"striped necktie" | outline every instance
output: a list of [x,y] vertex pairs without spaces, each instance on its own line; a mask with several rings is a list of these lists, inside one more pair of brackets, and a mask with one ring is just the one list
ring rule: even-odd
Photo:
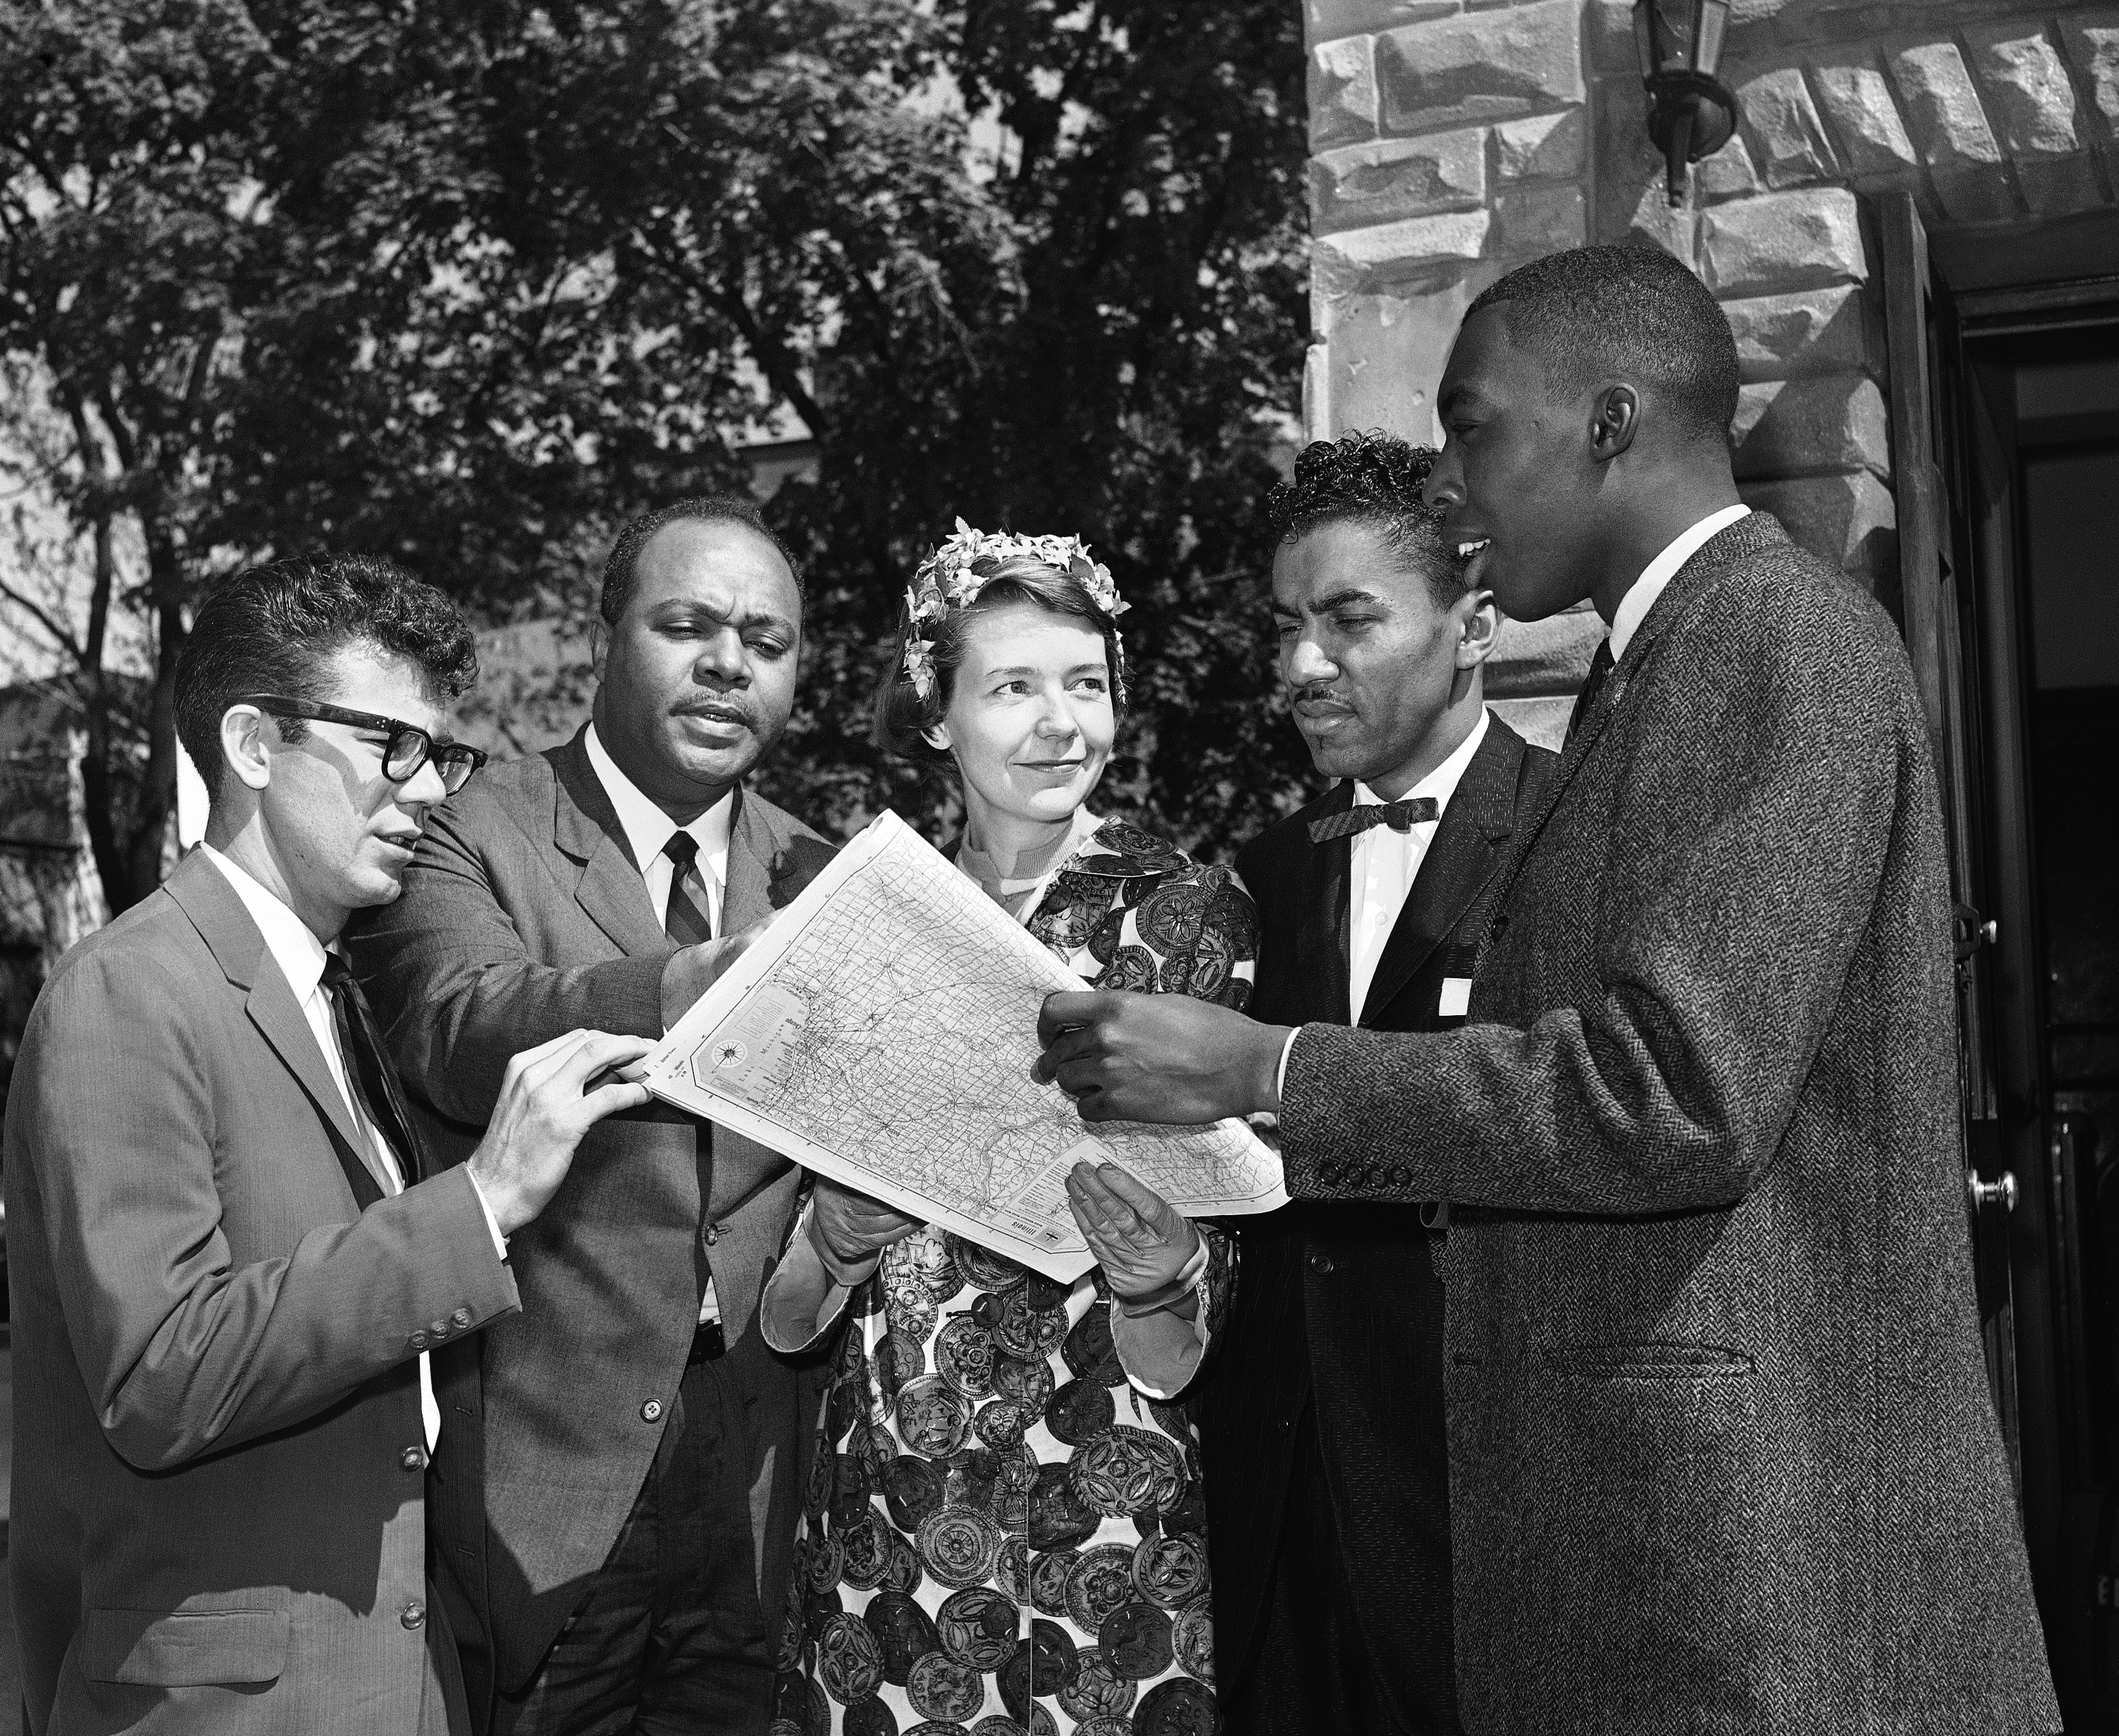
[[662,849],[674,866],[663,925],[670,939],[679,945],[697,945],[713,938],[713,928],[703,874],[697,861],[698,842],[690,832],[680,829],[673,833]]

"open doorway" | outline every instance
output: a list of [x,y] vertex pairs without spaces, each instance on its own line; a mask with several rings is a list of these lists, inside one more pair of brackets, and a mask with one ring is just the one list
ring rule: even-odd
[[1942,328],[1943,453],[1951,508],[1955,640],[1965,722],[1959,736],[1968,899],[1983,946],[1971,1075],[1987,1074],[1987,1121],[1973,1122],[1974,1163],[1999,1185],[1973,1190],[1980,1236],[2005,1248],[2013,1418],[2032,1560],[2069,1732],[2119,1732],[2119,284],[2078,286],[2067,296],[1988,294],[1959,305]]

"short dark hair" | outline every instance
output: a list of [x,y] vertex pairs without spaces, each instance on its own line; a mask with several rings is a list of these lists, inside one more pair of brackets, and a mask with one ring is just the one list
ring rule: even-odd
[[1551,254],[1509,272],[1475,299],[1465,318],[1500,304],[1509,304],[1511,334],[1543,358],[1554,385],[1579,384],[1603,374],[1630,376],[1650,384],[1668,397],[1694,437],[1726,443],[1736,411],[1740,379],[1737,351],[1728,320],[1711,292],[1692,271],[1660,248],[1607,244]]
[[1266,510],[1276,547],[1295,541],[1325,522],[1345,520],[1374,525],[1407,570],[1425,578],[1438,608],[1453,607],[1468,589],[1467,564],[1442,534],[1443,511],[1426,504],[1422,493],[1436,453],[1379,429],[1344,433],[1337,440],[1311,443],[1296,457],[1293,480],[1272,490]]
[[1020,555],[972,567],[985,583],[969,605],[949,607],[939,624],[932,624],[934,679],[926,696],[921,697],[904,666],[911,622],[902,618],[892,663],[875,692],[871,740],[879,750],[895,758],[933,764],[951,757],[926,740],[925,731],[941,722],[953,698],[954,676],[963,659],[967,626],[974,618],[1004,607],[1027,602],[1059,616],[1078,620],[1094,629],[1104,641],[1115,712],[1123,708],[1124,695],[1122,656],[1116,621],[1103,610],[1080,577],[1032,555]]
[[770,543],[786,561],[795,580],[799,599],[804,594],[802,569],[793,552],[765,522],[756,502],[745,495],[720,494],[682,499],[633,518],[622,529],[604,565],[599,605],[600,616],[607,625],[616,626],[630,600],[636,586],[638,560],[649,541],[666,525],[680,520],[737,525],[751,531]]
[[[349,646],[369,645],[415,663],[434,694],[453,699],[475,681],[479,665],[471,627],[455,602],[386,556],[321,554],[287,558],[244,569],[213,587],[197,608],[175,669],[174,707],[177,733],[212,798],[222,787],[221,721],[229,707],[245,694],[264,694],[322,702],[325,666]],[[303,719],[276,718],[283,739],[299,742],[308,731]]]

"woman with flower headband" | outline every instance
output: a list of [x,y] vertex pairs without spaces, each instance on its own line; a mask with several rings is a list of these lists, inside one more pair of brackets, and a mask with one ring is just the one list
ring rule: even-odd
[[[1175,1399],[1194,1377],[1229,1289],[1228,1245],[1115,1167],[1080,1165],[1068,1183],[1071,1207],[1101,1265],[1070,1287],[821,1178],[761,1304],[767,1341],[790,1353],[814,1345],[844,1312],[852,1321],[828,1400],[800,1538],[776,1733],[1085,1735],[1204,1736],[1221,1723],[1214,1701],[1204,1517],[1195,1433]],[[956,765],[967,817],[953,860],[1066,964],[1100,986],[1189,994],[1241,1009],[1253,977],[1256,916],[1234,874],[1086,806],[1109,758],[1124,688],[1117,588],[1078,539],[985,535],[959,523],[907,591],[896,665],[877,696],[875,738],[888,752]]]

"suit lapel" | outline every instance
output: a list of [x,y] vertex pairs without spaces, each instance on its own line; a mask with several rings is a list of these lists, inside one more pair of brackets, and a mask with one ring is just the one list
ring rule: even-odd
[[1505,902],[1523,862],[1586,759],[1623,703],[1629,687],[1641,672],[1662,635],[1731,568],[1769,545],[1789,541],[1777,520],[1755,510],[1712,536],[1684,565],[1649,610],[1572,739],[1565,745],[1543,797],[1528,821],[1517,829],[1494,898],[1496,909]]
[[326,1124],[358,1207],[364,1210],[387,1191],[373,1167],[378,1160],[359,1135],[310,1026],[283,973],[271,959],[264,940],[231,885],[202,852],[193,851],[172,875],[166,887],[200,933],[231,985],[247,991],[246,1014],[310,1098]]
[[[1308,1017],[1334,1023],[1352,1023],[1347,943],[1348,888],[1351,857],[1351,841],[1342,837],[1319,845],[1310,842],[1305,829],[1297,836],[1297,847],[1303,852],[1296,884],[1296,963],[1304,981],[1314,986],[1303,1010]],[[1300,816],[1302,824],[1347,811],[1353,803],[1353,783],[1344,781]]]
[[573,892],[581,908],[627,957],[649,955],[671,951],[671,943],[649,903],[640,869],[633,861],[614,808],[591,764],[585,745],[586,729],[549,754],[555,776],[554,837],[557,849],[579,866]]
[[726,933],[733,934],[772,916],[775,907],[771,897],[772,865],[772,840],[762,817],[740,786],[735,794],[735,806],[731,819],[726,878],[723,893],[723,926]]
[[1443,815],[1378,963],[1359,1022],[1372,1027],[1389,1011],[1391,1003],[1458,926],[1497,869],[1514,828],[1514,797],[1523,749],[1521,738],[1495,717]]

